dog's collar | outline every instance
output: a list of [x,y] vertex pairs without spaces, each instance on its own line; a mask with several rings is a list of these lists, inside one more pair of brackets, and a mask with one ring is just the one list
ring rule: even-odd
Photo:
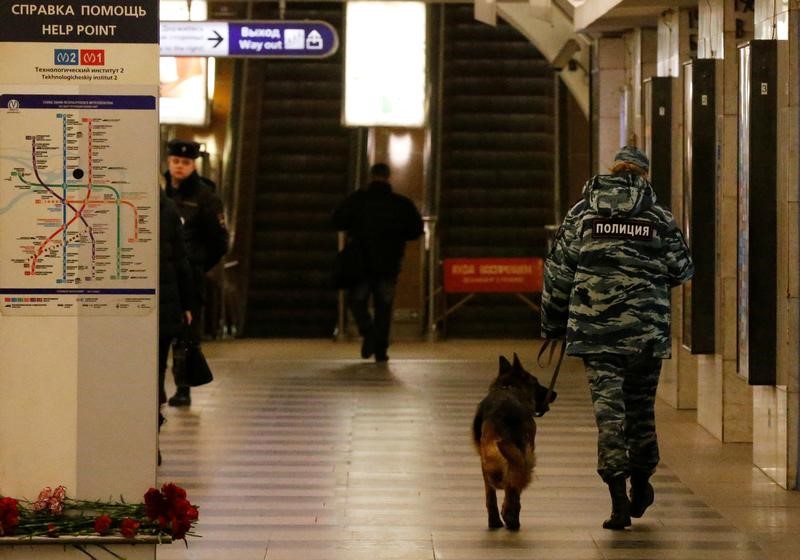
[[[516,386],[512,385],[499,385],[501,386],[497,386],[495,389],[501,390],[505,389],[506,390],[512,390],[516,388]],[[535,407],[535,403],[533,403],[534,405]]]
[[503,384],[505,385],[500,385],[495,387],[496,390],[507,390],[514,391],[520,387],[516,385],[511,385]]

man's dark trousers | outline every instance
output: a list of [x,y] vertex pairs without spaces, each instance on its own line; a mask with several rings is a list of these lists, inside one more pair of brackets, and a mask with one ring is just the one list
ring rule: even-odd
[[[348,304],[358,326],[359,334],[363,337],[372,337],[374,344],[374,351],[377,358],[386,356],[389,343],[389,336],[392,317],[392,310],[396,284],[396,278],[390,279],[380,279],[362,280],[348,292]],[[372,297],[374,312],[374,319],[370,313],[369,306],[370,295]]]

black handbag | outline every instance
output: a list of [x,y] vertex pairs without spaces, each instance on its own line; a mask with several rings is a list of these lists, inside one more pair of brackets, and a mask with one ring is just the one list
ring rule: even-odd
[[199,342],[191,340],[185,337],[180,337],[173,343],[173,371],[175,378],[176,385],[183,386],[197,387],[208,383],[213,380],[213,374],[209,366],[203,353]]
[[357,285],[361,278],[362,274],[362,257],[358,248],[352,241],[348,241],[343,248],[337,254],[334,261],[332,277],[333,287],[337,289],[350,289]]

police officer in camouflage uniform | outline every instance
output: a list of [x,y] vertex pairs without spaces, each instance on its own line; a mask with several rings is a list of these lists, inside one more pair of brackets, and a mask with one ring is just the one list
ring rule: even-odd
[[[693,273],[693,264],[685,241],[670,212],[659,204],[647,177],[650,161],[636,148],[624,147],[617,153],[611,175],[598,175],[590,179],[583,188],[583,199],[570,210],[557,235],[545,266],[545,285],[542,300],[542,332],[548,338],[566,338],[568,354],[584,358],[598,430],[598,472],[609,488],[612,501],[612,514],[603,524],[603,528],[619,530],[631,525],[631,517],[639,518],[655,498],[649,479],[659,462],[654,411],[654,403],[662,361],[671,355],[670,324],[670,289],[690,279]],[[631,480],[630,500],[625,486],[628,476]]]

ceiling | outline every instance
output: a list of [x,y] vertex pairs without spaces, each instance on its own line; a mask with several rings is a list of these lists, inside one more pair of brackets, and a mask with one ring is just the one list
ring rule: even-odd
[[590,0],[574,9],[574,21],[576,30],[592,32],[609,32],[622,31],[637,27],[656,26],[658,18],[664,11],[685,7],[692,7],[697,5],[697,0]]

